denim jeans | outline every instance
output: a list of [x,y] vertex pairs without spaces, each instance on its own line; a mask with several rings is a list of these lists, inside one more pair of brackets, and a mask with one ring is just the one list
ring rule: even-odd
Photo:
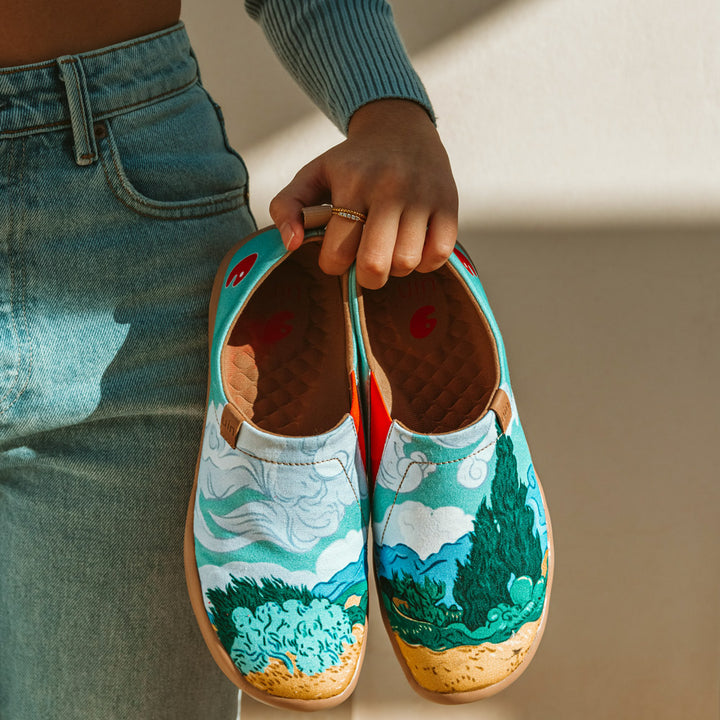
[[228,146],[220,112],[204,89],[182,24],[162,32],[96,51],[17,68],[0,69],[0,719],[5,720],[234,719],[238,694],[213,663],[197,629],[186,594],[182,558],[183,526],[202,426],[207,374],[207,312],[213,275],[226,249],[255,228],[247,203],[247,173],[241,158]]

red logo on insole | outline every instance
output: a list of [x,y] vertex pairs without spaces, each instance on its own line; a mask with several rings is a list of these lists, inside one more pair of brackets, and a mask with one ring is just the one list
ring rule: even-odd
[[430,317],[435,311],[435,307],[431,305],[427,305],[419,308],[413,315],[410,322],[410,331],[414,338],[420,339],[428,336],[433,331],[437,324],[437,318]]
[[469,258],[462,253],[459,249],[455,248],[454,252],[462,264],[468,272],[475,277],[479,276],[475,268]]
[[266,320],[260,320],[254,323],[253,330],[257,339],[264,344],[273,344],[290,334],[293,328],[291,322],[294,317],[294,313],[290,311],[279,311]]
[[253,253],[236,264],[230,272],[225,286],[228,287],[232,284],[233,287],[240,283],[247,275],[253,266],[258,257],[257,253]]

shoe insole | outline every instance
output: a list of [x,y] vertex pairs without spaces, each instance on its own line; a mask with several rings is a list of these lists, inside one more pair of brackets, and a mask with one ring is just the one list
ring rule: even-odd
[[365,320],[371,352],[389,382],[392,408],[391,415],[411,430],[421,433],[447,433],[469,425],[484,415],[499,381],[496,346],[487,322],[477,305],[447,265],[434,272],[425,274],[415,272],[405,277],[390,277],[385,286],[378,290],[363,290]]
[[301,436],[319,434],[335,427],[351,406],[346,355],[347,334],[341,279],[324,274],[318,266],[319,242],[309,242],[294,252],[265,279],[250,298],[231,332],[221,357],[222,371],[227,398],[253,423],[264,430],[282,435]]

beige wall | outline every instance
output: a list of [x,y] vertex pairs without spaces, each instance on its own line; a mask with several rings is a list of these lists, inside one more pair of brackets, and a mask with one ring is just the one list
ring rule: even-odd
[[[715,0],[606,0],[600,4],[578,0],[448,0],[434,3],[404,0],[393,3],[401,30],[434,102],[461,192],[461,236],[475,258],[506,340],[518,403],[550,505],[558,560],[549,626],[533,665],[511,689],[478,705],[444,709],[421,700],[407,687],[375,614],[364,671],[353,700],[322,718],[487,718],[491,720],[717,719],[720,660],[720,485],[714,453],[720,434],[720,290],[720,7]],[[201,62],[205,84],[224,107],[231,140],[249,162],[255,215],[261,225],[269,221],[266,203],[303,163],[342,138],[289,81],[237,0],[186,0],[184,16]],[[292,716],[243,699],[243,720]]]
[[[720,6],[716,0],[605,0],[601,3],[578,0],[402,0],[393,3],[399,25],[432,98],[461,189],[462,219],[483,224],[621,218],[636,220],[720,218]],[[245,154],[253,177],[254,205],[259,221],[265,221],[267,201],[302,164],[342,137],[296,88],[270,52],[258,27],[245,15],[242,0],[186,0],[184,14],[203,66],[205,83],[225,107],[233,142]]]

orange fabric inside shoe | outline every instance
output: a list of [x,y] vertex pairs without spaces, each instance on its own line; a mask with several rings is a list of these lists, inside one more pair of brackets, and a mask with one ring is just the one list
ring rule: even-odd
[[268,275],[252,295],[236,321],[221,355],[222,377],[227,398],[259,428],[277,434],[292,436],[318,435],[335,427],[350,409],[351,394],[348,378],[347,352],[349,332],[341,278],[324,274],[318,266],[319,242],[309,242],[294,252]]
[[437,271],[425,274],[414,272],[405,277],[390,277],[383,289],[362,291],[370,369],[375,372],[394,418],[412,431],[429,434],[452,432],[475,422],[486,413],[491,399],[499,383],[499,364],[496,345],[486,318],[464,285],[449,266],[445,265]]

